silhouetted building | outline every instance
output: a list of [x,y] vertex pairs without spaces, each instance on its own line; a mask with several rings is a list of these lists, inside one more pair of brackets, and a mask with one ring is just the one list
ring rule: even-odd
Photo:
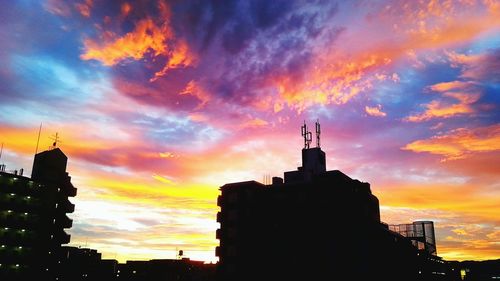
[[63,246],[56,253],[55,257],[57,261],[53,270],[57,273],[56,275],[59,281],[97,280],[109,280],[108,278],[113,277],[114,267],[106,268],[109,270],[106,270],[105,263],[102,262],[100,253],[93,249]]
[[[64,246],[58,250],[55,256],[57,260],[54,270],[57,274],[57,281],[98,281],[105,280],[109,281],[113,280],[120,281],[157,281],[164,280],[187,281],[214,281],[216,264],[206,264],[202,261],[193,261],[188,258],[176,259],[159,259],[144,261],[128,261],[125,263],[119,263],[115,260],[101,259],[101,255],[97,250],[85,248]],[[56,280],[54,277],[46,280]]]
[[452,268],[455,275],[460,276],[461,280],[470,281],[483,281],[500,280],[500,258],[495,260],[475,261],[464,261],[460,262],[456,261],[450,261],[448,262]]
[[0,172],[0,276],[9,280],[22,280],[29,277],[53,279],[57,278],[55,268],[57,261],[57,253],[63,244],[69,243],[71,237],[63,229],[72,227],[72,220],[65,215],[74,211],[74,205],[67,199],[76,195],[76,189],[71,183],[71,179],[66,171],[67,158],[60,149],[55,148],[35,155],[32,178],[25,177],[16,173]]
[[165,280],[188,281],[210,281],[214,280],[215,272],[215,264],[206,264],[202,261],[194,261],[187,258],[181,259],[161,259],[145,261],[128,261],[124,264],[118,264],[117,276],[116,280],[123,281],[148,281]]
[[295,171],[284,172],[284,180],[274,176],[272,184],[267,185],[252,181],[227,184],[221,187],[221,194],[218,198],[218,205],[222,210],[216,215],[220,226],[215,235],[220,241],[220,245],[216,249],[216,254],[219,258],[218,273],[218,280],[336,280],[346,275],[349,280],[441,280],[435,276],[423,279],[422,267],[424,262],[418,249],[413,245],[411,240],[394,231],[389,230],[388,225],[380,221],[379,200],[371,193],[370,184],[352,179],[338,170],[326,171],[325,154],[319,146],[319,124],[317,124],[317,147],[309,148],[311,135],[304,126],[302,132],[305,144],[302,150],[302,166]]

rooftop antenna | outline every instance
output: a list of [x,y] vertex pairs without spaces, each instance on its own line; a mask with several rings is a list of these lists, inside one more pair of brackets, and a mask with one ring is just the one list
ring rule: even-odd
[[35,156],[37,154],[38,150],[39,143],[41,131],[42,125],[42,123],[40,123],[40,125],[38,135],[37,143],[35,152]]
[[54,141],[51,148],[50,146],[49,149],[53,149],[57,148],[57,144],[61,142],[59,139],[58,133],[56,131],[56,134],[49,139],[55,140]]
[[312,133],[307,130],[307,126],[304,119],[304,124],[305,125],[301,126],[301,134],[304,138],[304,149],[308,149],[310,148],[310,144],[312,140]]
[[316,147],[319,148],[320,148],[320,136],[321,132],[319,120],[318,118],[315,124],[316,134]]
[[[6,168],[5,164],[0,164],[0,172],[4,172],[5,170],[5,166]],[[2,141],[0,151],[0,160],[3,152],[3,145],[4,145]]]

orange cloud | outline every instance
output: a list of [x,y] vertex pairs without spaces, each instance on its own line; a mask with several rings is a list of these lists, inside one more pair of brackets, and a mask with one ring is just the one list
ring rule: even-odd
[[124,2],[121,6],[121,14],[124,18],[125,17],[131,12],[132,8],[132,7],[128,2]]
[[[193,65],[196,61],[196,57],[191,51],[186,41],[182,39],[177,39],[169,24],[171,15],[169,6],[163,2],[159,2],[159,7],[162,20],[161,24],[157,24],[154,20],[149,17],[138,21],[135,25],[134,30],[120,37],[109,31],[103,31],[100,40],[93,40],[88,38],[84,40],[84,46],[85,52],[79,57],[84,60],[97,60],[108,66],[112,66],[125,60],[130,59],[139,60],[149,56],[163,56],[167,58],[167,63],[161,70],[156,72],[150,80],[151,82],[166,74],[169,70],[177,68],[182,68]],[[130,13],[132,6],[126,2],[121,7],[121,16],[124,17]],[[92,1],[87,0],[87,3],[92,3]]]
[[180,93],[178,94],[183,95],[191,95],[195,97],[200,100],[201,103],[194,109],[199,109],[203,108],[206,104],[206,103],[210,101],[211,98],[209,94],[203,89],[193,80],[191,80],[187,85],[184,90]]
[[[372,81],[377,79],[375,74],[369,75],[371,71],[376,69],[381,66],[389,64],[391,60],[382,54],[374,53],[357,57],[345,58],[341,58],[337,56],[330,57],[329,60],[320,56],[315,67],[306,76],[302,81],[288,76],[276,77],[272,83],[277,87],[280,97],[291,107],[301,111],[314,104],[345,104],[352,98],[362,92],[372,88]],[[277,107],[278,111],[282,108]],[[335,61],[338,63],[331,63]]]
[[500,125],[496,124],[491,126],[472,129],[461,128],[454,130],[447,134],[436,136],[426,140],[418,140],[406,145],[406,146],[401,149],[417,152],[426,152],[443,156],[443,161],[464,158],[473,153],[490,152],[500,150]]
[[93,59],[101,61],[105,66],[112,66],[126,59],[131,58],[137,60],[142,59],[147,52],[152,52],[155,57],[161,54],[166,54],[167,49],[165,44],[166,40],[173,36],[169,27],[159,27],[154,23],[152,19],[148,18],[139,21],[132,32],[128,33],[122,37],[102,44],[90,39],[85,39],[84,43],[85,49],[85,53],[80,56],[83,60],[89,60]]
[[154,81],[159,77],[164,75],[171,69],[179,68],[180,67],[185,68],[183,67],[191,66],[195,61],[195,56],[189,51],[188,44],[183,40],[179,40],[175,46],[174,50],[170,54],[168,62],[163,69],[157,72],[152,80]]
[[383,117],[387,115],[386,113],[381,110],[381,106],[380,104],[374,107],[365,106],[365,111],[368,115],[378,117]]
[[481,221],[487,223],[500,224],[500,219],[497,214],[500,212],[500,207],[498,204],[498,192],[493,192],[490,194],[485,194],[479,185],[471,184],[443,184],[407,183],[394,183],[394,186],[387,187],[375,193],[384,206],[409,208],[417,210],[434,211],[436,212],[430,215],[434,217],[448,218],[446,215],[462,217],[460,222],[464,224]]
[[456,81],[452,81],[450,82],[444,82],[433,85],[432,84],[429,88],[433,91],[440,92],[446,92],[451,90],[460,89],[464,89],[474,84],[471,82]]
[[410,116],[405,119],[405,121],[416,122],[426,121],[435,118],[448,118],[456,115],[472,113],[474,112],[474,109],[469,105],[475,102],[480,98],[480,95],[476,93],[475,94],[459,93],[448,93],[444,96],[452,97],[460,101],[460,103],[456,104],[449,105],[440,101],[436,100],[431,101],[430,103],[426,105],[427,110],[420,114]]
[[447,52],[448,59],[450,60],[451,64],[453,67],[457,67],[461,65],[466,65],[475,63],[479,62],[482,56],[480,55],[469,55],[461,54],[454,52]]
[[157,155],[159,155],[159,157],[164,158],[172,158],[176,157],[176,155],[170,152],[161,152]]
[[259,118],[254,118],[250,120],[249,120],[241,125],[240,127],[243,128],[254,128],[266,126],[268,125],[268,122]]
[[[456,115],[474,113],[475,111],[471,105],[477,101],[478,101],[481,95],[478,93],[474,92],[474,82],[452,81],[450,82],[444,82],[429,86],[429,89],[436,92],[444,92],[442,96],[454,99],[459,101],[459,103],[451,104],[438,100],[434,100],[424,106],[427,108],[425,112],[407,117],[403,120],[413,122],[419,122],[429,120],[435,118],[448,118]],[[469,92],[451,92],[451,90],[465,90]]]
[[[471,5],[465,2],[441,1],[424,2],[420,1],[408,2],[392,1],[370,16],[368,20],[380,30],[391,30],[391,41],[387,42],[383,35],[366,45],[366,40],[360,45],[360,38],[366,38],[365,31],[354,31],[350,30],[342,34],[343,44],[347,49],[337,48],[333,51],[327,47],[314,54],[313,61],[305,72],[304,77],[274,77],[271,84],[278,90],[281,99],[292,108],[302,111],[313,104],[344,104],[357,95],[372,88],[375,82],[388,80],[389,76],[383,73],[372,73],[404,56],[414,56],[419,51],[451,46],[472,40],[482,32],[500,27],[500,19],[497,8],[484,9],[481,13],[475,13],[476,9],[468,9]],[[425,120],[434,116],[439,117],[445,117],[471,112],[471,108],[465,105],[451,106],[446,106],[441,103],[435,102],[429,106],[429,113],[419,117],[415,117],[408,119],[412,121]],[[397,83],[400,77],[393,75],[392,80]],[[461,56],[456,59],[469,59]],[[462,20],[467,17],[467,21]]]
[[75,7],[80,14],[85,17],[90,17],[91,11],[91,9],[93,5],[93,0],[85,0],[85,2],[81,3],[77,3],[76,2]]

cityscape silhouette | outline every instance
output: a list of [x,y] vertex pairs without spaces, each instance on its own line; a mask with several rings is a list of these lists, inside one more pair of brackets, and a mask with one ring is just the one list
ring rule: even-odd
[[408,0],[348,1],[330,0],[116,0],[3,1],[0,16],[0,281],[49,280],[182,280],[213,281],[280,280],[500,280],[500,98],[500,4],[498,0]]

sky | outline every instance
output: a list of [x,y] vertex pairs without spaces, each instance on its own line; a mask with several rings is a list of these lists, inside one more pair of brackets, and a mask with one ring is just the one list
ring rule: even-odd
[[71,245],[98,249],[104,257],[125,261],[175,257],[178,249],[194,260],[217,261],[215,254],[219,187],[226,183],[248,180],[262,181],[265,175],[278,176],[299,166],[303,141],[299,130],[304,121],[312,128],[316,119],[322,124],[321,147],[327,153],[327,170],[340,170],[351,177],[371,184],[371,190],[380,200],[382,221],[393,224],[432,219],[435,224],[438,254],[448,260],[482,260],[500,257],[500,0],[423,1],[297,1],[279,0],[189,1],[21,0],[3,2],[0,13],[0,140],[4,147],[0,161],[10,170],[23,168],[29,176],[41,123],[40,150],[45,150],[54,142],[49,138],[57,133],[61,141],[57,144],[69,158],[68,170],[79,194],[71,200],[76,206],[71,230]]

